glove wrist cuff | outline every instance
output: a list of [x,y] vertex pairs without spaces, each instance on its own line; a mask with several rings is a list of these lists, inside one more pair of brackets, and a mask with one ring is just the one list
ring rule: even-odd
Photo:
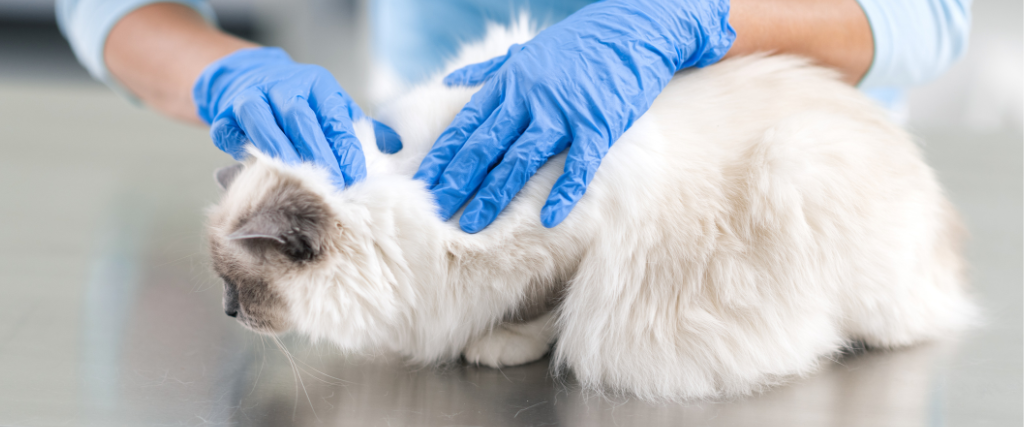
[[732,46],[736,38],[736,32],[729,22],[730,0],[720,0],[713,3],[715,5],[708,10],[714,12],[701,21],[703,25],[698,30],[696,35],[705,39],[702,45],[704,49],[692,52],[688,59],[681,64],[680,69],[691,67],[703,67],[717,62],[722,59]]
[[692,67],[702,67],[719,61],[730,49],[736,37],[736,33],[728,21],[730,6],[729,0],[709,0],[697,7],[687,3],[697,0],[684,1],[674,0],[632,0],[620,2],[621,6],[629,9],[627,13],[645,15],[652,25],[650,40],[664,40],[666,44],[662,53],[671,57],[674,68],[673,72]]

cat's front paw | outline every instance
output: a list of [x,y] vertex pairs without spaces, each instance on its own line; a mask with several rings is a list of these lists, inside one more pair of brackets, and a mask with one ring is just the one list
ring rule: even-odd
[[505,366],[516,366],[538,360],[548,352],[550,340],[545,334],[526,334],[510,330],[500,326],[495,328],[489,333],[478,338],[464,348],[463,354],[467,362],[497,368]]

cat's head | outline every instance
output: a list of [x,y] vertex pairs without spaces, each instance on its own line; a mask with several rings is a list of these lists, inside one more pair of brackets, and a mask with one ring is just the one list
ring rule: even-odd
[[217,177],[225,192],[220,203],[209,211],[208,237],[214,269],[224,282],[224,312],[253,330],[264,333],[279,333],[295,328],[317,338],[329,338],[347,347],[355,347],[375,338],[404,311],[410,296],[397,283],[408,274],[401,255],[380,223],[387,223],[388,209],[371,207],[363,201],[381,199],[372,197],[373,189],[360,184],[340,193],[330,187],[325,174],[307,165],[289,166],[257,154],[245,165],[218,170]]

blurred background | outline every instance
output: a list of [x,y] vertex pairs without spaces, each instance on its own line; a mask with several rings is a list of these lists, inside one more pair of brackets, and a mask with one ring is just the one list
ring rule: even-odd
[[[750,398],[727,402],[656,405],[580,395],[570,379],[550,379],[544,362],[499,371],[457,365],[441,369],[412,369],[395,360],[350,357],[292,336],[283,339],[292,361],[273,342],[245,331],[220,310],[221,284],[211,272],[203,239],[203,212],[219,195],[211,171],[232,161],[210,143],[206,129],[175,123],[126,101],[93,80],[77,62],[55,24],[51,0],[0,0],[0,243],[0,425],[26,426],[209,425],[724,425],[951,426],[1022,425],[1024,358],[1022,255],[1024,128],[1024,9],[1020,0],[975,0],[971,49],[946,75],[911,92],[908,128],[915,134],[966,221],[972,236],[967,248],[975,293],[987,316],[986,326],[946,341],[894,352],[855,353],[827,364],[819,374]],[[213,0],[223,28],[261,43],[283,46],[299,61],[322,64],[366,107],[373,94],[367,0]]]

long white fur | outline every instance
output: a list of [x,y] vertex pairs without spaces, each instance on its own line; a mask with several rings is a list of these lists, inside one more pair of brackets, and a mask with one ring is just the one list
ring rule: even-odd
[[[563,166],[563,155],[548,161],[491,226],[472,236],[457,229],[457,216],[448,223],[438,220],[430,193],[411,177],[423,155],[476,89],[444,87],[439,76],[385,107],[378,118],[401,134],[405,149],[393,156],[378,153],[368,123],[356,125],[368,160],[368,178],[342,191],[331,188],[322,172],[309,166],[287,167],[260,154],[238,178],[219,209],[235,213],[277,174],[295,175],[328,202],[341,228],[321,267],[292,272],[273,283],[286,298],[292,323],[299,331],[356,352],[397,351],[422,364],[449,361],[483,338],[533,293],[567,282],[551,324],[554,335],[553,368],[569,368],[584,387],[658,400],[721,397],[756,392],[787,377],[811,373],[820,361],[854,340],[885,348],[909,345],[963,328],[975,313],[963,287],[956,215],[911,138],[887,120],[885,113],[831,72],[790,56],[752,56],[678,74],[641,119],[613,145],[579,206],[559,226],[546,230],[539,221],[539,211]],[[448,70],[504,53],[510,44],[526,42],[534,33],[523,21],[509,29],[494,27],[483,42],[467,46]]]

